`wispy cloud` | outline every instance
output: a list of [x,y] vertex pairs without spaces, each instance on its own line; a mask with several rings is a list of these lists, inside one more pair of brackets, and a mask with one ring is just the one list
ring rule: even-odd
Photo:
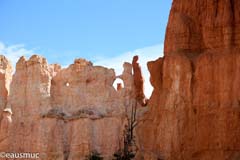
[[16,63],[21,56],[25,56],[27,57],[33,54],[34,54],[34,50],[30,50],[26,49],[24,44],[8,45],[7,45],[2,42],[0,42],[0,55],[3,55],[7,57],[11,62],[14,67]]
[[110,57],[99,58],[94,61],[94,65],[99,65],[114,69],[117,75],[119,75],[122,73],[123,69],[123,67],[122,67],[124,62],[131,62],[134,55],[138,55],[139,57],[139,62],[141,66],[144,78],[145,78],[145,93],[147,97],[150,97],[153,89],[149,81],[150,75],[147,68],[147,62],[150,61],[151,61],[163,56],[163,45],[161,44],[158,45],[155,45],[139,49],[133,50],[135,51],[131,51],[118,55],[120,56],[112,57],[108,58]]

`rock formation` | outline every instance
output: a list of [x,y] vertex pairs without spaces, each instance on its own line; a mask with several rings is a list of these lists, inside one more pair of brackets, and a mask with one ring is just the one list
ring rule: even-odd
[[[40,118],[41,113],[51,109],[50,102],[50,89],[51,79],[53,75],[51,71],[50,67],[47,63],[46,59],[35,55],[28,60],[23,57],[20,58],[16,65],[16,70],[13,76],[12,81],[10,88],[10,94],[8,100],[7,107],[11,108],[13,113],[13,120],[10,135],[7,140],[10,141],[10,146],[7,150],[14,152],[36,152],[45,153],[51,150],[48,150],[48,145],[50,142],[54,142],[54,140],[50,138],[51,133],[57,122],[53,120],[44,120]],[[56,144],[61,147],[60,143]],[[61,152],[61,150],[58,151]],[[44,154],[41,155],[44,156]]]
[[164,53],[164,57],[148,63],[148,67],[151,75],[151,80],[154,90],[149,102],[150,111],[144,117],[145,121],[138,127],[138,134],[140,138],[142,158],[150,160],[164,159],[171,160],[240,160],[240,105],[239,101],[240,97],[239,91],[240,87],[240,36],[240,1],[234,0],[173,0],[172,7],[166,33]]
[[146,103],[146,98],[144,92],[144,79],[142,73],[141,68],[138,62],[138,56],[134,56],[132,61],[133,71],[134,81],[135,91],[135,95],[138,102],[143,106],[145,106],[147,102]]
[[[44,57],[33,55],[28,61],[22,56],[16,64],[16,72],[12,77],[11,72],[11,66],[5,57],[1,55],[0,64],[0,88],[1,108],[3,115],[1,119],[0,134],[0,151],[8,152],[40,152],[40,159],[59,160],[75,160],[84,159],[93,152],[98,152],[106,159],[112,159],[114,153],[122,147],[124,130],[131,104],[135,103],[134,80],[132,73],[132,65],[129,63],[123,63],[124,70],[121,76],[116,76],[113,69],[109,69],[99,66],[95,66],[90,62],[84,59],[77,59],[67,68],[61,69],[60,65],[49,65]],[[113,87],[113,83],[116,78],[121,78],[125,84],[118,92]]]
[[[0,111],[1,115],[0,132],[0,152],[39,152],[41,160],[81,160],[93,152],[98,152],[106,159],[112,159],[113,153],[119,150],[122,146],[124,130],[131,114],[131,106],[138,108],[137,117],[137,127],[136,142],[137,160],[240,160],[240,38],[240,0],[173,0],[172,7],[166,32],[164,52],[164,57],[148,63],[148,67],[151,75],[150,81],[154,89],[148,104],[143,91],[143,78],[137,55],[133,59],[132,64],[124,62],[122,75],[116,76],[114,70],[99,66],[95,66],[90,62],[84,59],[77,59],[67,68],[61,69],[60,65],[49,65],[45,58],[35,55],[28,60],[22,57],[18,61],[15,74],[11,76],[12,68],[9,62],[4,56],[0,56]],[[123,86],[118,85],[118,91],[112,87],[115,78],[120,78],[125,82]],[[136,107],[136,104],[148,106],[146,107]]]

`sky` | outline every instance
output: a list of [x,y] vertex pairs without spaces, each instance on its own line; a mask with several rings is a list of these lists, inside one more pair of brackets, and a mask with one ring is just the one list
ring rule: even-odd
[[19,0],[0,0],[0,54],[7,56],[14,65],[20,56],[24,55],[28,57],[35,53],[46,57],[49,63],[58,63],[65,67],[72,63],[75,58],[85,58],[91,61],[96,65],[103,65],[110,68],[114,68],[117,74],[122,73],[122,65],[124,61],[131,61],[133,55],[138,54],[145,78],[145,90],[148,97],[150,96],[152,89],[149,80],[149,75],[146,65],[147,61],[154,60],[163,55],[163,46],[166,26],[171,5],[171,0],[112,0]]

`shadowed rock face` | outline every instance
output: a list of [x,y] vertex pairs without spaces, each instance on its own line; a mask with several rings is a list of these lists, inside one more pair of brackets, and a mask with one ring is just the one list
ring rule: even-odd
[[142,73],[141,68],[138,62],[138,56],[134,56],[132,61],[133,71],[134,82],[136,98],[139,103],[143,106],[145,106],[147,104],[147,100],[144,93],[144,79]]
[[142,153],[142,157],[146,159],[193,160],[235,160],[240,159],[240,91],[240,35],[240,1],[234,0],[173,0],[173,2],[168,24],[165,41],[164,57],[148,63],[148,67],[151,74],[151,83],[155,87],[149,102],[150,111],[144,117],[145,121],[138,128]]
[[[84,159],[92,152],[98,152],[106,159],[112,159],[114,153],[122,146],[123,139],[123,131],[127,121],[128,112],[133,104],[135,104],[134,79],[132,73],[132,65],[129,63],[124,63],[124,69],[123,74],[117,77],[122,79],[125,87],[118,91],[113,88],[113,83],[116,78],[114,70],[99,66],[95,66],[90,62],[84,59],[76,59],[73,64],[63,70],[59,65],[49,65],[45,58],[35,55],[28,60],[23,57],[20,58],[16,65],[16,71],[13,76],[10,74],[11,68],[6,58],[2,56],[0,58],[0,82],[1,114],[3,111],[3,118],[1,118],[0,133],[0,151],[8,152],[39,152],[41,159],[58,160],[75,160]],[[11,77],[12,79],[10,89],[8,89]]]

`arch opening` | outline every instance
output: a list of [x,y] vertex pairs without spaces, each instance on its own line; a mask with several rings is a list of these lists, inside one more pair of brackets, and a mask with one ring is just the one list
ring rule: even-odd
[[67,81],[65,84],[66,87],[69,87],[70,85],[69,81],[68,83]]
[[124,81],[120,78],[116,78],[113,84],[113,88],[114,87],[116,91],[119,91],[124,88]]

